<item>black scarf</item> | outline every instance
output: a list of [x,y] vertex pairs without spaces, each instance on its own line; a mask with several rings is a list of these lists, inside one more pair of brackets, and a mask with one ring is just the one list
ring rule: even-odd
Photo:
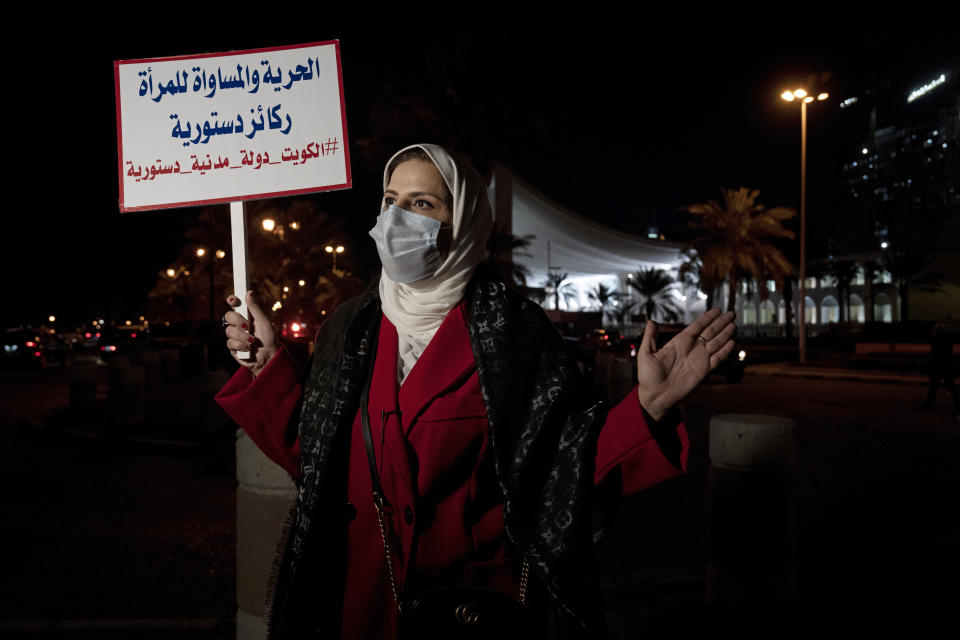
[[[586,398],[578,367],[565,356],[561,339],[541,308],[504,284],[496,272],[483,266],[477,268],[466,293],[469,301],[468,322],[471,343],[489,421],[496,473],[504,498],[504,522],[507,536],[518,552],[529,559],[533,581],[545,588],[559,633],[563,638],[606,637],[592,538],[591,505],[596,442],[609,407]],[[377,279],[364,294],[341,305],[320,330],[306,380],[299,429],[302,473],[297,500],[290,514],[270,581],[269,639],[338,638],[343,601],[346,530],[344,513],[350,436],[365,375],[373,357],[371,349],[381,317]]]

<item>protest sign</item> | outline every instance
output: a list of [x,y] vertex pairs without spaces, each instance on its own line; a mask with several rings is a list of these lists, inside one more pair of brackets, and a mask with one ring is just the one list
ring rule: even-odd
[[[245,294],[248,285],[245,201],[351,187],[349,155],[338,40],[280,47],[173,57],[118,61],[114,63],[118,145],[119,209],[127,212],[230,202],[234,290],[243,303],[236,311],[247,317]],[[248,359],[251,352],[237,352],[239,358]]]
[[258,199],[351,187],[351,179],[338,41],[179,57],[115,61],[116,108],[118,139],[120,210],[124,212]]

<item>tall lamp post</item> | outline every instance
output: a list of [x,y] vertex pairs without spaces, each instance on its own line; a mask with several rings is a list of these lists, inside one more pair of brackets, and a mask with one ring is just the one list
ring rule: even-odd
[[[800,269],[798,291],[800,306],[798,317],[799,347],[799,361],[801,365],[806,362],[805,293],[806,249],[805,218],[806,183],[806,143],[807,121],[807,104],[813,102],[814,98],[804,89],[800,88],[792,91],[784,91],[781,95],[782,99],[789,102],[799,99],[801,107],[801,194],[800,217]],[[817,101],[824,101],[830,96],[824,92],[815,97]]]

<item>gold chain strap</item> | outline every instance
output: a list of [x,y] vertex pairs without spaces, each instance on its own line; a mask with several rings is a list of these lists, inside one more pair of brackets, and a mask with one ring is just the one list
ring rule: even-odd
[[523,557],[520,581],[520,587],[518,601],[521,606],[526,606],[526,596],[529,574],[529,564],[527,558]]
[[[384,546],[385,556],[385,564],[392,591],[398,612],[402,614],[402,607],[393,567],[391,548],[387,538],[385,519],[382,506],[384,501],[382,496],[374,490],[373,496],[378,518],[379,527]],[[527,606],[526,598],[529,579],[529,564],[527,559],[523,557],[522,564],[518,601],[521,606]]]
[[387,538],[385,520],[382,507],[383,498],[374,490],[374,503],[377,512],[379,527],[384,545],[385,555],[385,564],[394,598],[399,613],[402,613],[402,606],[396,581],[392,561],[391,548]]

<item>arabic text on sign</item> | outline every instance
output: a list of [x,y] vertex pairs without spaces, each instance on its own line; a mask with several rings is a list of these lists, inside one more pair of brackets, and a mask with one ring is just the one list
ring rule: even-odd
[[173,174],[187,175],[196,172],[202,176],[211,171],[223,169],[240,169],[246,166],[253,170],[258,170],[265,166],[289,163],[296,165],[303,165],[312,158],[334,156],[340,148],[338,137],[327,138],[326,142],[312,142],[299,149],[288,147],[284,148],[280,156],[280,160],[272,160],[268,151],[240,150],[240,161],[231,163],[230,157],[218,156],[214,159],[209,153],[202,157],[194,154],[189,156],[192,161],[189,169],[182,169],[179,161],[167,164],[161,159],[149,165],[136,165],[131,161],[126,161],[128,168],[126,174],[137,182],[153,180],[158,176]]
[[188,70],[179,70],[165,83],[161,81],[154,82],[151,66],[137,75],[142,78],[139,89],[139,96],[148,98],[159,103],[165,95],[174,95],[186,93],[190,90],[194,93],[202,93],[203,97],[212,98],[221,90],[239,89],[251,94],[257,94],[263,84],[278,92],[292,89],[295,83],[311,80],[319,77],[320,64],[318,58],[308,58],[305,65],[299,63],[292,69],[287,69],[285,78],[283,69],[278,65],[275,70],[267,59],[260,62],[261,69],[255,68],[251,70],[249,65],[237,64],[235,68],[230,68],[225,72],[219,65],[215,70],[196,66]]

